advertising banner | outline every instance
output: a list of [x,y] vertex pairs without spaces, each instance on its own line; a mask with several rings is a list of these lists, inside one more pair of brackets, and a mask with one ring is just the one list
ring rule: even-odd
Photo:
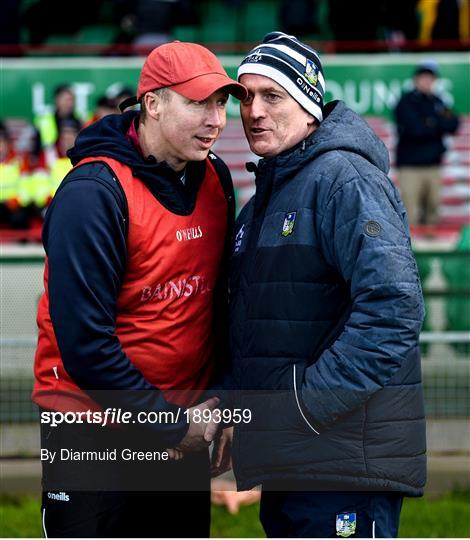
[[[41,58],[1,59],[1,79],[0,118],[15,117],[32,120],[35,116],[52,107],[54,87],[68,82],[73,86],[77,99],[77,112],[85,119],[91,116],[97,98],[119,85],[135,88],[144,57],[122,58],[97,58],[71,57],[67,58]],[[342,99],[358,113],[364,115],[389,117],[402,91],[410,87],[414,68],[421,61],[431,59],[429,54],[393,54],[322,55],[322,59],[326,80],[327,90],[325,100]],[[438,82],[438,91],[446,103],[462,114],[470,114],[470,56],[466,53],[437,53],[431,58],[439,63],[441,76]],[[235,77],[242,56],[220,56],[221,60],[230,76]],[[235,101],[230,101],[228,110],[229,116],[238,116],[238,107]]]

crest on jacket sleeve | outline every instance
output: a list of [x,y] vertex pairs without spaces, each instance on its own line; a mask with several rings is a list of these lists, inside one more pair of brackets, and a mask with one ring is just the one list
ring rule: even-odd
[[285,217],[281,233],[282,235],[283,236],[289,236],[293,232],[296,216],[296,212],[290,212],[285,215]]
[[355,534],[356,528],[356,513],[342,513],[336,515],[336,535],[345,538]]

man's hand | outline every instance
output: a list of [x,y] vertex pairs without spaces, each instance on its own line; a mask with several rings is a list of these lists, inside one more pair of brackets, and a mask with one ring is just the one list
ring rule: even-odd
[[217,505],[225,505],[231,514],[237,514],[241,505],[250,505],[259,502],[261,493],[259,490],[254,490],[239,492],[237,492],[235,482],[221,479],[216,480],[212,481],[211,490],[211,502]]
[[202,403],[188,409],[190,420],[189,428],[185,436],[175,448],[183,453],[188,452],[201,450],[209,446],[214,439],[218,429],[218,424],[212,417],[208,422],[204,418],[203,411],[207,409],[211,411],[220,403],[218,398],[213,397]]
[[179,450],[175,448],[167,448],[166,451],[168,453],[170,460],[180,461],[183,457],[183,453]]
[[214,477],[218,476],[232,469],[231,449],[233,437],[233,426],[222,430],[220,437],[216,439],[211,461],[211,476]]

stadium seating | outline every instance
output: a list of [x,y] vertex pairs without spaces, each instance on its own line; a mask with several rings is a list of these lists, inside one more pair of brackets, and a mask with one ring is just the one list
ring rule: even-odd
[[74,36],[74,42],[78,44],[97,44],[108,45],[114,43],[117,33],[117,27],[110,25],[91,25],[82,27],[78,33]]

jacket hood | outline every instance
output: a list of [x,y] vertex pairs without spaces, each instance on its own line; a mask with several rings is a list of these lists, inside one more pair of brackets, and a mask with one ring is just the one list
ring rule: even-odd
[[145,180],[155,182],[156,177],[163,173],[165,177],[173,176],[177,179],[177,174],[164,162],[158,162],[152,156],[145,158],[135,146],[127,135],[130,125],[137,117],[139,113],[135,111],[130,111],[122,114],[116,114],[108,115],[84,129],[79,134],[75,142],[75,146],[67,152],[68,156],[74,166],[84,158],[101,156],[115,159],[131,168],[134,175]]
[[343,101],[333,101],[326,105],[324,111],[325,116],[319,127],[304,141],[276,157],[276,166],[281,168],[283,174],[293,174],[297,168],[304,166],[306,161],[310,161],[327,152],[336,150],[350,152],[360,155],[387,175],[390,165],[388,150],[369,125],[353,111],[346,106]]

